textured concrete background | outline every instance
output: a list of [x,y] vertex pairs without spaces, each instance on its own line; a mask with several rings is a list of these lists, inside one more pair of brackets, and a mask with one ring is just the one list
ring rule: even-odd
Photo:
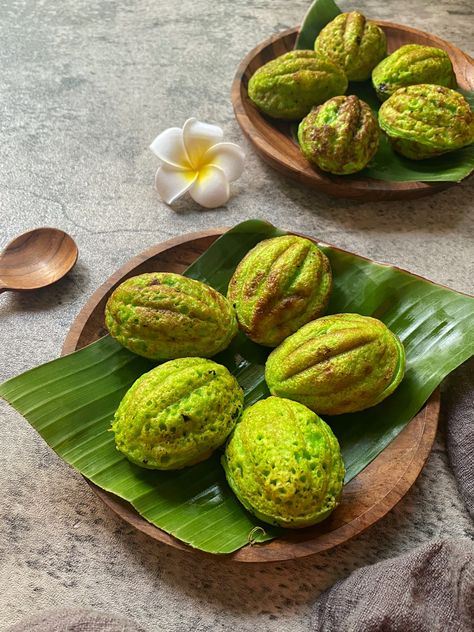
[[[464,292],[474,292],[472,203],[474,180],[420,201],[365,204],[332,199],[280,178],[256,156],[234,120],[228,93],[238,61],[261,39],[299,22],[309,3],[305,0],[236,0],[226,2],[179,0],[0,0],[0,97],[1,101],[0,184],[0,247],[23,230],[42,225],[57,226],[71,233],[79,245],[80,259],[72,274],[54,287],[26,296],[3,294],[0,298],[1,381],[57,356],[70,324],[91,293],[119,266],[147,247],[175,235],[255,217],[265,218],[285,228],[302,231],[372,258],[393,263]],[[238,566],[170,550],[127,527],[99,502],[82,479],[57,457],[19,415],[0,402],[0,586],[0,630],[42,609],[66,606],[91,607],[132,617],[151,631],[253,630],[298,632],[311,629],[311,605],[322,590],[357,567],[404,552],[435,536],[474,536],[472,524],[460,498],[446,459],[442,427],[427,465],[412,490],[388,516],[366,534],[331,552],[300,561],[273,565]],[[181,125],[189,115],[222,125],[228,139],[242,144],[247,152],[246,169],[226,207],[206,212],[185,198],[171,208],[161,203],[152,186],[157,160],[146,148],[157,133],[168,126]],[[342,9],[360,8],[369,16],[390,19],[435,33],[474,54],[472,32],[473,0],[340,1]]]

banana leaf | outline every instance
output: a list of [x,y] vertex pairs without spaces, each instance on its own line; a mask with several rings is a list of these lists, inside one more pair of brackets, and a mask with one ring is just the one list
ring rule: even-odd
[[[474,144],[438,157],[419,161],[410,160],[396,153],[385,135],[381,131],[378,151],[367,167],[353,176],[344,176],[350,179],[371,178],[380,180],[404,182],[415,181],[431,182],[442,181],[448,181],[459,182],[468,176],[474,169]],[[324,26],[334,19],[341,11],[333,0],[316,0],[310,7],[302,23],[295,45],[295,49],[313,49],[315,39]],[[351,82],[346,94],[354,94],[368,103],[377,116],[380,104],[370,81],[364,82]],[[460,88],[459,91],[473,107],[474,93]],[[297,142],[297,125],[292,125],[292,138]]]
[[[213,553],[229,553],[247,544],[249,540],[263,542],[277,536],[281,530],[260,523],[239,504],[226,483],[217,453],[207,461],[189,468],[172,472],[149,471],[131,464],[115,448],[110,423],[121,398],[136,378],[155,364],[123,349],[107,335],[86,348],[33,369],[0,385],[0,395],[23,415],[60,457],[98,486],[128,501],[148,521],[194,547]],[[395,393],[376,407],[356,414],[327,418],[339,439],[347,471],[346,482],[354,477],[384,449],[418,411],[444,377],[474,353],[474,299],[392,267],[380,264],[320,243],[332,263],[334,287],[328,312],[333,313],[351,311],[380,318],[403,340],[407,355],[407,374]],[[236,226],[221,237],[186,271],[186,275],[208,283],[224,293],[238,261],[260,240],[285,233],[265,222],[251,219]],[[246,406],[268,395],[263,373],[267,350],[239,334],[228,349],[214,358],[228,367],[236,376],[245,392]]]
[[331,21],[339,15],[341,11],[334,0],[315,0],[310,6],[303,19],[295,44],[295,49],[309,50],[313,50],[315,40],[320,31]]

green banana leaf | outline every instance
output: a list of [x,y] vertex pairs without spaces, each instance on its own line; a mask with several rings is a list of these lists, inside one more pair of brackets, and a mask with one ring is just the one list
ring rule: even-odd
[[[128,501],[148,521],[194,547],[213,553],[229,553],[247,544],[249,540],[262,542],[277,536],[281,530],[262,524],[243,509],[226,484],[218,454],[203,463],[175,472],[150,471],[131,464],[115,448],[110,423],[121,398],[136,378],[155,364],[123,349],[108,335],[86,348],[33,369],[0,385],[0,395],[18,410],[64,460],[98,486]],[[334,287],[328,312],[332,313],[352,311],[380,318],[403,340],[407,355],[407,371],[403,382],[392,396],[374,408],[356,414],[327,418],[339,439],[347,471],[346,482],[355,476],[380,453],[418,411],[444,377],[474,353],[474,299],[389,266],[382,265],[326,245],[320,244],[332,263]],[[260,240],[285,233],[265,222],[251,219],[236,226],[221,237],[186,271],[186,275],[208,283],[224,293],[238,261]],[[247,406],[268,395],[263,373],[267,350],[239,334],[228,349],[215,357],[235,374],[243,388]]]
[[313,50],[315,40],[320,31],[331,21],[339,15],[341,11],[334,0],[315,0],[309,8],[303,19],[295,44],[295,49],[308,50]]
[[[404,182],[415,181],[431,182],[442,181],[448,181],[459,182],[468,176],[474,169],[474,144],[453,152],[434,158],[418,161],[407,159],[396,153],[392,148],[385,134],[381,133],[378,151],[367,167],[353,176],[344,176],[350,179],[371,178],[380,180]],[[310,7],[302,23],[295,45],[295,49],[313,49],[315,39],[324,26],[334,19],[341,11],[333,0],[316,0]],[[366,101],[377,115],[380,103],[369,80],[365,82],[351,82],[346,94],[353,94]],[[460,88],[460,91],[473,108],[474,100],[474,93]],[[297,142],[297,126],[293,125],[292,130],[293,139]]]

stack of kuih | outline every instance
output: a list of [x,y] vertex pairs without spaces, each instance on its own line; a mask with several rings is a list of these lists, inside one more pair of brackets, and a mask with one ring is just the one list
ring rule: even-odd
[[[323,28],[314,41],[314,50],[297,50],[286,53],[260,67],[249,80],[248,97],[262,112],[276,119],[299,121],[298,138],[300,148],[305,158],[313,165],[324,171],[341,175],[354,173],[365,168],[375,155],[379,144],[379,128],[386,134],[394,150],[409,159],[420,160],[433,157],[465,147],[474,141],[474,114],[465,98],[455,90],[456,78],[449,55],[443,49],[416,44],[404,45],[387,57],[386,36],[381,28],[358,12],[340,14]],[[352,88],[350,82],[362,82],[370,79],[381,104],[377,117],[366,102],[354,95],[342,96]]]
[[[122,399],[112,423],[117,448],[132,462],[142,467],[161,470],[178,469],[203,461],[227,440],[222,460],[228,483],[244,507],[265,522],[285,527],[305,527],[324,520],[340,502],[345,469],[336,436],[318,414],[333,415],[362,410],[378,404],[395,390],[405,374],[405,353],[402,343],[379,319],[348,313],[324,316],[332,289],[332,274],[328,258],[312,241],[291,234],[261,241],[243,258],[231,278],[226,297],[204,283],[174,273],[158,272],[133,277],[119,285],[108,300],[105,314],[108,331],[128,350],[148,358],[165,362],[138,378]],[[227,347],[240,328],[255,343],[274,348],[266,361],[265,378],[271,395],[244,410],[244,394],[235,377],[224,366],[208,359]]]

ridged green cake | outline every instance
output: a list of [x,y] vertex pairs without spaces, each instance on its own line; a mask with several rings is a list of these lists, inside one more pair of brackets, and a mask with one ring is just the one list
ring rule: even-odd
[[292,234],[262,241],[250,250],[238,266],[229,284],[227,296],[235,308],[240,328],[254,341],[265,346],[275,347],[285,338],[294,332],[307,322],[323,314],[328,302],[332,286],[332,275],[328,259],[320,249],[310,240]]
[[405,367],[405,352],[401,341],[380,320],[362,315],[346,313],[326,316],[310,322],[288,338],[268,356],[265,371],[265,378],[271,394],[300,402],[319,414],[334,415],[362,410],[375,405],[390,395],[402,380]]
[[299,120],[307,114],[313,106],[322,103],[332,96],[344,94],[347,88],[348,83],[345,73],[335,64],[328,59],[310,50],[295,50],[286,53],[270,61],[257,69],[250,79],[248,85],[248,95],[250,99],[261,111],[270,116],[278,119]]
[[158,272],[144,274],[130,278],[117,287],[108,300],[105,311],[105,324],[111,335],[121,344],[136,354],[155,360],[164,360],[190,356],[210,357],[226,348],[237,332],[237,320],[232,306],[223,295],[206,284],[174,273]]
[[370,107],[355,95],[334,97],[321,105],[313,109],[301,122],[298,129],[298,138],[301,151],[308,161],[324,171],[341,175],[354,173],[364,168],[370,161],[376,153],[379,143],[379,128],[375,117]]
[[443,50],[438,48],[416,44],[409,44],[399,48],[379,63],[372,72],[372,83],[380,100],[384,101],[400,88],[418,84],[434,84],[452,88],[456,86],[456,80],[451,61],[448,54]]
[[183,468],[208,458],[214,450],[224,442],[239,418],[243,407],[243,392],[237,381],[224,366],[203,358],[183,358],[166,362],[138,378],[125,395],[116,412],[112,426],[115,437],[116,446],[130,461],[145,468],[166,470]]
[[360,12],[355,11],[347,13],[343,13],[339,15],[322,29],[315,41],[315,51],[331,60],[342,68],[350,81],[363,81],[370,78],[372,70],[386,56],[386,37],[384,32],[375,22],[368,20]]
[[222,462],[229,485],[246,509],[265,522],[283,527],[300,528],[315,524],[327,518],[339,503],[344,477],[344,467],[338,442],[329,426],[314,413],[299,403],[275,397],[270,397],[258,402],[246,410],[228,442]]
[[442,86],[430,84],[421,84],[399,89],[386,101],[381,106],[379,112],[379,123],[381,128],[387,135],[394,149],[399,153],[410,159],[418,160],[437,156],[466,146],[474,142],[474,114],[469,104],[460,93]]

